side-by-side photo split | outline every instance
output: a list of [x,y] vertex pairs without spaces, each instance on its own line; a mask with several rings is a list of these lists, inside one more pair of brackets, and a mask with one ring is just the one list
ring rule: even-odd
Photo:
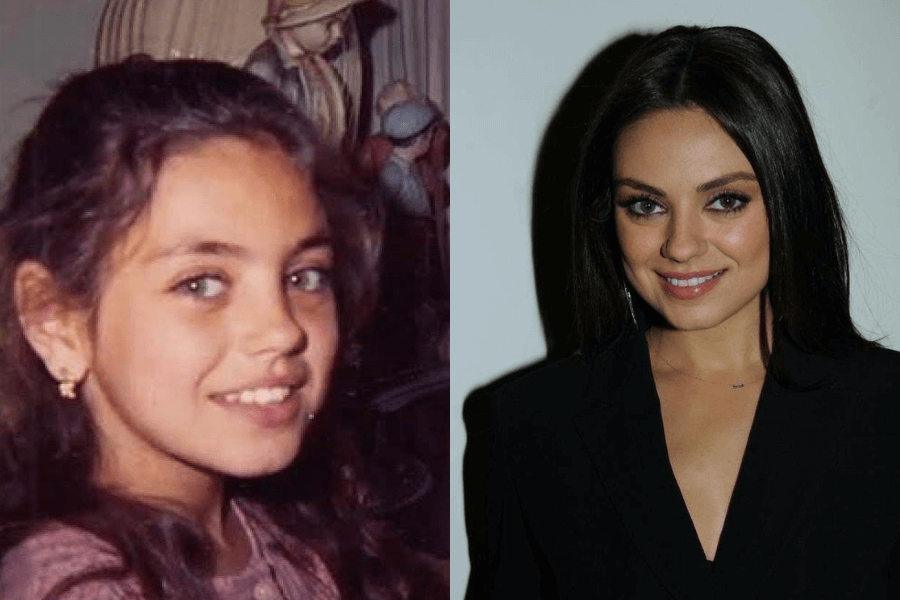
[[[759,0],[753,3],[574,0],[0,0],[0,600],[900,600],[900,246],[900,3],[877,0]],[[450,187],[457,201],[450,229]]]

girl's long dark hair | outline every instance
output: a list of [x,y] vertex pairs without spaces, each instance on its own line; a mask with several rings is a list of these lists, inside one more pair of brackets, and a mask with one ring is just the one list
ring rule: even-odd
[[[84,578],[116,579],[136,575],[145,598],[215,598],[210,581],[215,565],[211,542],[199,526],[168,511],[106,492],[90,483],[99,448],[90,414],[82,402],[60,402],[55,382],[24,337],[12,293],[16,268],[25,260],[37,261],[49,269],[63,298],[87,309],[96,306],[111,248],[148,206],[159,170],[167,157],[215,137],[230,136],[277,145],[311,176],[334,235],[338,316],[344,350],[376,299],[377,258],[380,242],[377,214],[367,203],[371,189],[357,177],[345,161],[322,144],[308,121],[275,88],[254,76],[219,63],[200,61],[159,62],[137,58],[70,78],[59,89],[22,145],[0,217],[0,516],[0,555],[51,520],[81,528],[109,542],[122,555],[122,568],[80,574],[50,592],[51,599]],[[353,441],[360,410],[332,400],[309,429],[299,458],[286,472],[257,482],[233,483],[231,493],[258,499],[277,524],[293,536],[283,552],[301,568],[310,568],[309,551],[323,558],[345,599],[447,596],[446,586],[372,516],[373,499],[367,489]]]
[[[770,272],[766,291],[774,316],[774,340],[766,340],[765,328],[761,328],[760,348],[775,376],[787,381],[779,350],[782,342],[788,339],[807,352],[830,355],[844,348],[876,346],[862,337],[850,317],[848,255],[845,228],[836,193],[824,165],[798,86],[787,64],[770,44],[754,32],[738,27],[693,27],[677,26],[660,33],[641,45],[626,63],[596,112],[585,141],[573,204],[573,282],[577,323],[582,345],[605,347],[634,331],[625,294],[625,278],[613,218],[613,169],[615,145],[623,129],[653,111],[697,106],[711,115],[736,143],[754,168],[765,203],[770,233]],[[633,296],[649,319],[652,310]]]

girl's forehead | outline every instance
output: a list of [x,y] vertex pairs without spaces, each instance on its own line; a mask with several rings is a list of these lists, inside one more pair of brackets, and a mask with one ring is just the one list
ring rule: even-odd
[[295,161],[275,145],[234,138],[215,138],[172,155],[163,162],[146,211],[126,234],[122,245],[125,255],[143,258],[189,244],[213,242],[226,246],[245,248],[249,253],[272,254],[293,246],[301,239],[328,235],[328,223],[308,172],[298,167]]

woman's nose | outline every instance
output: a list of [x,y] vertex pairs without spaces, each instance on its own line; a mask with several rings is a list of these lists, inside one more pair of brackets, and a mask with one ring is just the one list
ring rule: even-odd
[[664,258],[679,263],[687,263],[694,258],[706,252],[707,246],[703,222],[701,216],[690,214],[675,215],[669,222],[666,239],[661,249],[661,253]]

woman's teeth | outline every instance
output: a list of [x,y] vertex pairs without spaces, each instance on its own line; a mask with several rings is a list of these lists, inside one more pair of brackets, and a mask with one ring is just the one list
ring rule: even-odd
[[667,278],[666,279],[671,285],[679,287],[694,287],[719,276],[723,271],[718,271],[706,277],[685,279]]
[[222,396],[226,402],[231,403],[266,405],[280,402],[285,400],[291,394],[291,388],[286,386],[281,387],[263,388],[227,393]]

